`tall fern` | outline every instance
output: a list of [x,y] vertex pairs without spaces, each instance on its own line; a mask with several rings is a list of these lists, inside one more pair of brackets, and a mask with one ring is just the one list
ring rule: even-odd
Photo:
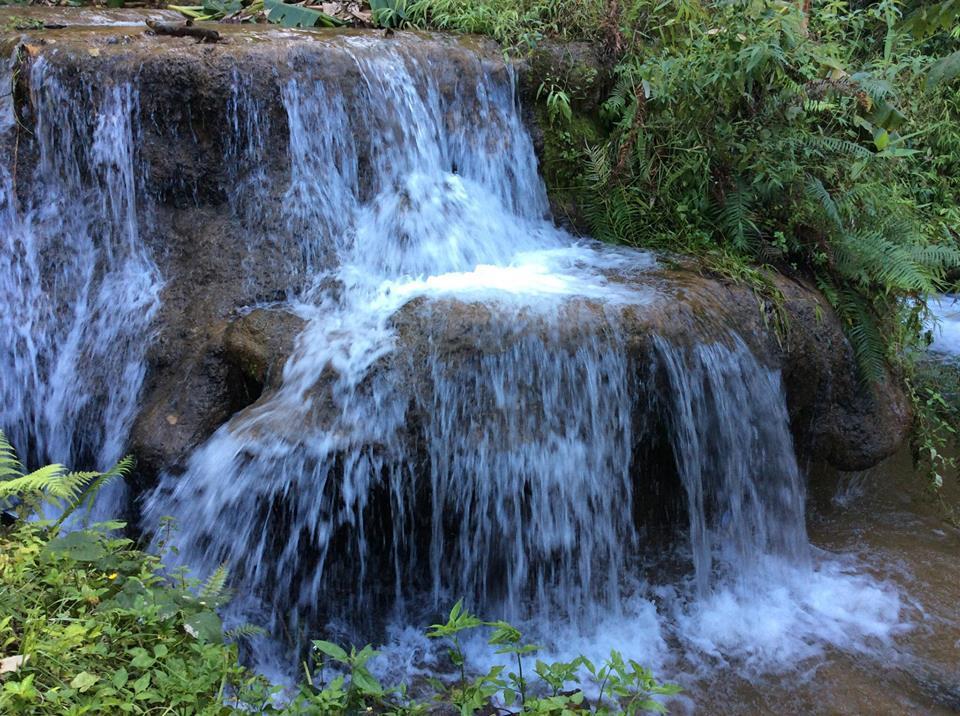
[[0,431],[0,502],[6,502],[15,497],[30,507],[47,502],[63,510],[58,522],[63,522],[79,507],[84,504],[91,505],[102,488],[111,481],[126,477],[133,468],[133,459],[127,456],[106,472],[70,472],[64,466],[57,464],[47,465],[29,473],[24,472],[12,446],[2,431]]

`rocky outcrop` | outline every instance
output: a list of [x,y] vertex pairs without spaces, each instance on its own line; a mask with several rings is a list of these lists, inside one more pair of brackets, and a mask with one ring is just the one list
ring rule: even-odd
[[[870,386],[861,382],[853,353],[840,324],[821,295],[808,285],[779,276],[771,277],[783,295],[786,325],[774,330],[772,310],[760,302],[750,288],[701,275],[692,264],[682,268],[647,270],[625,280],[648,293],[650,300],[641,306],[615,310],[623,344],[637,372],[643,372],[656,360],[652,340],[656,335],[680,345],[702,341],[725,340],[733,329],[765,363],[781,371],[795,441],[800,457],[825,461],[842,470],[866,469],[892,454],[902,442],[912,422],[909,403],[900,385],[890,377],[882,385]],[[505,322],[494,305],[449,299],[415,299],[402,308],[393,320],[405,369],[404,380],[421,392],[430,391],[429,354],[451,365],[507,350],[519,335],[504,328]],[[229,331],[243,337],[231,354],[235,363],[251,365],[254,375],[264,375],[264,366],[281,364],[292,352],[293,336],[301,330],[301,320],[289,313],[283,320],[255,313],[237,319]],[[573,352],[593,323],[607,321],[611,313],[602,303],[574,298],[566,310],[577,320],[559,320],[559,334],[550,338]],[[421,420],[413,412],[410,420]]]

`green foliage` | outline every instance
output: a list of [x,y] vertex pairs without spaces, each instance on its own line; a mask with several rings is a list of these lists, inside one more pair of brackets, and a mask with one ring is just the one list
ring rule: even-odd
[[[187,579],[170,579],[161,575],[159,559],[134,549],[131,540],[116,535],[125,526],[119,522],[98,524],[86,529],[64,532],[63,523],[71,512],[93,498],[105,481],[125,475],[132,466],[128,459],[107,473],[69,473],[60,465],[47,466],[25,476],[8,441],[0,434],[0,494],[4,500],[19,499],[18,519],[11,528],[0,531],[0,656],[3,660],[0,677],[0,714],[152,713],[162,708],[168,713],[215,714],[232,712],[226,701],[228,690],[237,693],[259,683],[237,663],[236,647],[224,645],[220,621],[214,610],[225,596],[226,571],[219,570],[194,594]],[[45,502],[53,502],[65,508],[57,521],[39,520],[31,513]]]
[[[960,441],[960,365],[942,360],[933,360],[924,357],[920,359],[908,382],[914,404],[916,428],[911,438],[911,448],[915,464],[926,472],[930,485],[937,489],[941,487],[947,474],[957,475],[958,464],[955,457]],[[960,515],[954,514],[953,518],[956,523]]]
[[252,680],[236,660],[236,647],[222,644],[220,635],[190,627],[215,615],[207,603],[159,576],[157,559],[135,550],[128,539],[113,536],[109,531],[123,526],[118,522],[60,535],[57,527],[49,522],[21,521],[14,529],[0,534],[0,601],[4,606],[4,616],[0,621],[0,653],[26,658],[17,671],[0,676],[0,712],[12,714],[151,713],[162,707],[172,713],[228,714],[227,690]]
[[406,4],[406,0],[370,0],[370,5],[373,21],[376,25],[387,28],[400,27],[406,23],[407,19]]
[[412,0],[406,7],[408,23],[418,26],[462,32],[491,35],[509,50],[528,50],[534,48],[545,36],[571,39],[582,37],[585,29],[590,29],[590,36],[597,36],[603,20],[606,3],[602,0],[526,0],[522,2],[511,0]]
[[264,0],[264,8],[267,12],[267,19],[271,22],[290,28],[298,27],[302,28],[319,27],[335,27],[344,25],[344,22],[322,12],[314,9],[291,4],[285,4],[284,0]]
[[[415,18],[441,27],[489,33],[514,48],[524,46],[523,38],[563,37],[595,40],[614,59],[612,88],[600,114],[607,129],[579,150],[579,172],[544,170],[547,181],[576,186],[578,204],[592,234],[604,240],[723,259],[810,278],[823,290],[845,323],[865,378],[876,382],[918,336],[903,331],[916,300],[944,287],[946,273],[960,265],[957,243],[960,196],[960,137],[957,93],[952,83],[960,71],[955,24],[957,1],[903,7],[891,0],[868,4],[816,3],[805,13],[800,3],[739,0],[731,2],[628,0],[601,6],[560,1],[549,5],[558,15],[557,27],[543,20],[551,15],[538,2],[520,6],[495,0],[420,0]],[[547,76],[538,95],[551,130],[572,120],[563,82]]]
[[939,2],[927,3],[921,2],[909,10],[903,23],[903,29],[919,38],[930,36],[942,31],[952,31],[960,18],[960,0],[943,0]]
[[107,472],[70,472],[61,465],[55,464],[45,466],[28,474],[24,473],[22,467],[5,435],[0,430],[0,507],[15,497],[19,502],[19,512],[23,515],[29,514],[45,502],[61,509],[60,524],[82,505],[91,505],[102,487],[113,480],[125,477],[133,467],[132,458],[125,458]]

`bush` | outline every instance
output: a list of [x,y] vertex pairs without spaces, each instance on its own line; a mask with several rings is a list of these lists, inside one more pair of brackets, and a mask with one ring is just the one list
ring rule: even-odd
[[236,646],[224,644],[218,616],[212,611],[217,600],[198,596],[160,576],[158,558],[134,550],[130,540],[109,533],[123,525],[114,522],[64,534],[50,521],[22,522],[0,534],[0,598],[4,615],[0,620],[0,653],[7,655],[0,690],[0,712],[42,714],[125,713],[142,714],[154,712],[158,706],[169,707],[171,713],[214,714],[230,712],[224,697],[251,678],[237,662]]

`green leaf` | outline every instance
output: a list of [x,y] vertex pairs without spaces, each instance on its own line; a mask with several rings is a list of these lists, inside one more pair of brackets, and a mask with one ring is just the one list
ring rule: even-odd
[[342,663],[348,663],[349,660],[346,651],[337,645],[327,641],[319,640],[314,640],[313,645],[314,649],[330,657],[336,661]]
[[138,669],[143,669],[150,668],[155,663],[155,659],[143,648],[135,648],[130,652],[134,657],[130,663],[131,666]]
[[361,667],[353,670],[351,676],[352,684],[361,690],[364,694],[374,696],[382,695],[383,691],[382,687],[378,680],[372,676],[367,669]]
[[406,17],[406,4],[405,0],[370,0],[372,18],[376,24],[382,27],[396,27],[402,24]]
[[932,65],[927,76],[925,83],[926,89],[931,90],[944,82],[948,82],[960,75],[960,50],[941,59]]
[[121,667],[114,674],[111,680],[111,682],[115,688],[120,689],[128,682],[128,673],[125,668]]
[[144,691],[149,687],[151,678],[149,673],[145,673],[133,683],[133,689],[135,693],[139,694]]
[[267,19],[271,22],[290,28],[298,27],[303,28],[309,28],[318,26],[325,27],[338,27],[347,24],[342,21],[320,11],[298,5],[287,5],[281,0],[264,0],[264,7],[267,12]]
[[888,147],[890,143],[890,136],[887,130],[878,128],[874,133],[874,138],[873,136],[874,143],[878,151],[882,151]]
[[102,559],[107,553],[102,543],[101,535],[91,531],[83,530],[68,533],[64,536],[52,540],[46,545],[44,552],[50,555],[65,556],[79,562],[93,562]]
[[185,620],[184,625],[185,630],[192,636],[202,642],[211,643],[222,643],[223,637],[222,623],[219,617],[215,612],[209,610],[205,610],[197,613]]
[[76,675],[70,683],[70,687],[84,693],[99,680],[99,677],[84,671]]

